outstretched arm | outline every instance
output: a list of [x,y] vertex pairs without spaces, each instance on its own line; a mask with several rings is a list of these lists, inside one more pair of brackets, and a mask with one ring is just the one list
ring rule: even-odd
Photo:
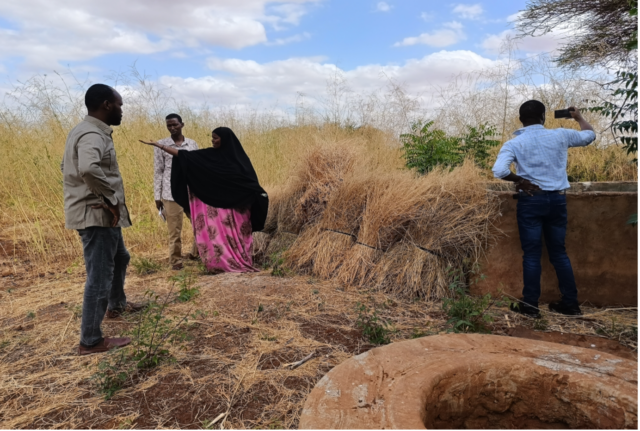
[[152,141],[146,141],[140,140],[138,141],[144,144],[154,146],[174,156],[178,156],[179,152],[177,148],[173,148],[166,145],[159,144],[158,142]]

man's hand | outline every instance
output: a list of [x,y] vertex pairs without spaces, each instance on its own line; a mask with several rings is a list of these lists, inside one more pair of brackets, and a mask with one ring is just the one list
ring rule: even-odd
[[162,200],[155,200],[156,207],[158,210],[162,210],[164,207]]
[[519,181],[515,182],[515,188],[516,192],[518,192],[522,191],[528,194],[529,196],[533,196],[533,195],[532,191],[536,190],[540,190],[539,186],[535,185],[537,184],[531,183],[529,180],[522,178]]
[[593,131],[593,127],[585,120],[581,113],[579,109],[573,106],[572,106],[568,108],[571,116],[580,126],[582,131],[586,130],[590,130]]
[[97,209],[101,208],[110,212],[111,212],[114,218],[111,224],[111,227],[116,227],[120,219],[120,213],[119,208],[117,205],[113,206],[107,201],[106,202],[108,203],[103,203],[95,205],[92,206],[93,209]]

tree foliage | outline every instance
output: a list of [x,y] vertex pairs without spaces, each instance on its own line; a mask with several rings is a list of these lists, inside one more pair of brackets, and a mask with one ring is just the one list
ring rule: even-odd
[[523,36],[541,36],[564,26],[576,26],[578,31],[572,31],[565,43],[560,49],[560,54],[557,60],[560,65],[576,68],[584,66],[610,66],[614,64],[628,64],[637,62],[637,0],[530,0],[517,25],[519,33]]
[[[615,80],[608,85],[611,89],[611,99],[602,105],[591,109],[592,112],[597,112],[606,117],[611,119],[611,128],[629,154],[635,155],[635,164],[640,168],[640,161],[637,156],[640,149],[640,98],[639,81],[640,75],[637,70],[637,63],[635,63],[636,72],[617,71]],[[638,31],[637,29],[624,48],[638,56]],[[628,12],[631,18],[638,22],[638,0],[634,0],[632,9]],[[638,214],[634,214],[629,220],[629,224],[638,225]]]

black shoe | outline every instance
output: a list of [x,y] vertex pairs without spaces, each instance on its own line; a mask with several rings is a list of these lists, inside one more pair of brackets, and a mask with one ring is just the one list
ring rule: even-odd
[[536,318],[536,319],[541,317],[540,313],[538,309],[532,306],[526,304],[521,301],[516,302],[518,303],[512,303],[510,306],[511,311],[518,313],[531,318]]
[[568,306],[560,301],[556,301],[558,302],[553,302],[549,304],[549,310],[553,312],[571,316],[578,316],[583,315],[578,305],[572,306]]

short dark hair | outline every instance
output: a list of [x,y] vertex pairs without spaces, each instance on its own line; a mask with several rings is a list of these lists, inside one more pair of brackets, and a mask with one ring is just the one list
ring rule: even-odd
[[540,120],[545,112],[545,107],[543,103],[539,101],[535,100],[530,100],[525,102],[520,106],[519,111],[519,115],[521,120]]
[[93,111],[97,110],[104,101],[115,102],[115,90],[111,87],[107,85],[103,84],[95,84],[90,86],[85,95],[85,105],[89,111]]
[[173,119],[173,118],[177,119],[180,123],[183,123],[181,116],[175,113],[170,113],[172,114],[167,115],[165,119],[166,120]]

